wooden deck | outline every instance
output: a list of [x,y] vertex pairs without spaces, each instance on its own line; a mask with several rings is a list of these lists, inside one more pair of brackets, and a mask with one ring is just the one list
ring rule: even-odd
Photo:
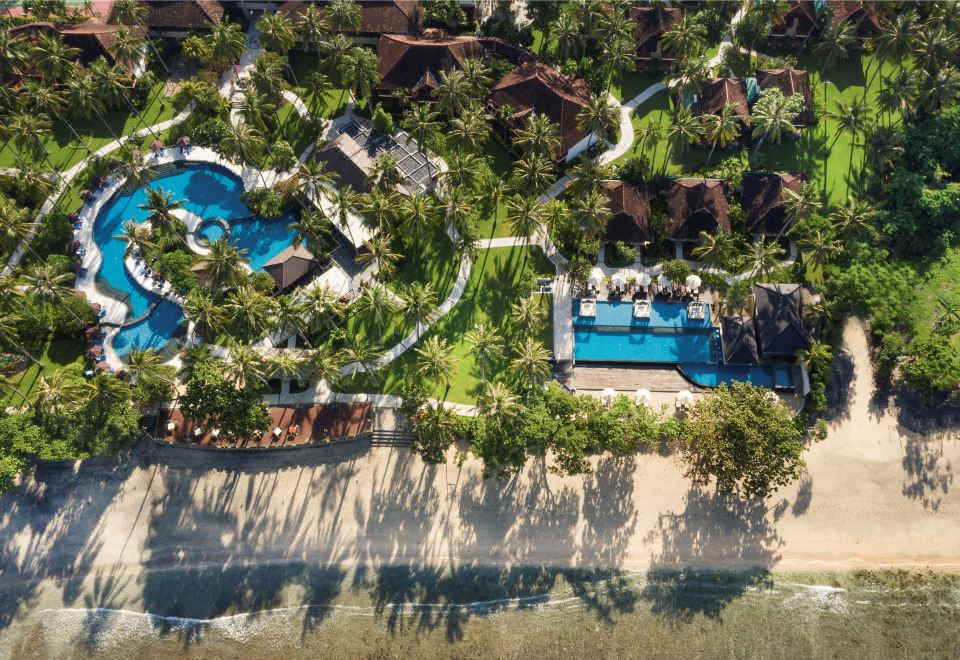
[[[214,438],[210,433],[216,426],[215,422],[197,424],[185,419],[179,409],[166,412],[159,418],[157,438],[171,442],[178,442],[228,448],[276,447],[297,445],[343,437],[351,437],[370,431],[371,403],[361,404],[338,404],[303,406],[272,406],[268,409],[271,419],[271,424],[267,432],[261,437],[238,441],[233,441],[223,438]],[[300,426],[297,435],[288,434],[287,430],[294,425]],[[279,438],[275,438],[272,433],[275,426],[283,430]],[[177,426],[168,432],[168,425],[171,421]],[[195,435],[194,430],[199,427],[203,433]]]
[[621,392],[633,392],[643,387],[653,392],[670,392],[675,393],[685,389],[694,392],[701,391],[672,367],[634,366],[604,367],[599,366],[575,366],[573,383],[577,391],[602,390],[609,387]]

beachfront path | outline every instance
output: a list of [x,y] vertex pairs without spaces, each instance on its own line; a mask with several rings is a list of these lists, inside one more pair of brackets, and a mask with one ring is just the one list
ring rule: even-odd
[[[879,564],[960,567],[960,485],[952,481],[960,461],[960,445],[945,436],[920,437],[900,429],[892,412],[877,414],[871,403],[872,385],[864,324],[851,320],[844,335],[845,346],[856,359],[848,405],[831,425],[830,436],[807,453],[809,476],[764,502],[732,503],[690,487],[673,458],[651,454],[624,461],[600,457],[591,476],[560,478],[536,460],[514,481],[483,480],[476,460],[429,467],[405,449],[342,446],[337,452],[283,451],[252,456],[171,448],[125,459],[95,459],[71,468],[42,471],[17,494],[0,497],[0,581],[9,586],[22,584],[22,607],[100,607],[141,611],[156,603],[159,589],[182,589],[186,604],[195,572],[276,562],[328,565],[333,574],[354,564],[402,564],[428,571],[466,563],[499,566],[519,564],[674,568],[687,563],[821,570]],[[279,568],[271,579],[283,580],[287,572]],[[44,586],[26,584],[33,580],[49,580]]]

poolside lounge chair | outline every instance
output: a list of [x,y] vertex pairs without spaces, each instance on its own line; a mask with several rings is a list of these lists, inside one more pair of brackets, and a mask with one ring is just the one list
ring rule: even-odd
[[633,305],[633,317],[637,319],[649,319],[651,314],[651,306],[649,301],[645,300],[636,300]]
[[706,304],[698,301],[688,303],[687,308],[687,315],[690,320],[704,320],[706,317]]
[[591,298],[581,299],[580,303],[579,316],[586,318],[595,318],[596,314],[596,300]]

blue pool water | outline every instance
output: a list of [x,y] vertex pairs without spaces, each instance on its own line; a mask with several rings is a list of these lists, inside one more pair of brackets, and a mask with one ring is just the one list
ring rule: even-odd
[[218,223],[214,222],[201,226],[198,233],[204,239],[209,243],[222,239],[225,233],[224,228]]
[[641,330],[635,331],[626,330],[602,331],[574,329],[575,358],[580,361],[683,362],[707,362],[716,361],[713,351],[713,332],[671,332],[665,333]]
[[633,303],[629,301],[597,301],[596,306],[596,315],[593,319],[579,316],[579,300],[574,303],[574,327],[600,326],[670,328],[710,328],[710,309],[708,304],[704,320],[690,320],[687,315],[687,305],[683,303],[674,303],[656,300],[652,302],[650,319],[633,319]]
[[679,369],[689,378],[697,384],[708,387],[715,387],[722,383],[729,384],[736,381],[747,382],[759,387],[770,388],[793,388],[792,368],[788,366],[778,366],[756,365],[750,366],[718,364],[682,364]]
[[[239,197],[244,188],[241,180],[223,168],[209,164],[196,164],[153,179],[145,186],[125,194],[118,194],[103,207],[94,224],[93,235],[103,255],[103,262],[97,277],[104,287],[120,296],[130,306],[130,318],[140,319],[160,297],[137,284],[126,271],[122,260],[126,245],[120,237],[123,222],[130,219],[142,223],[150,214],[137,207],[146,201],[146,189],[159,187],[184,203],[183,208],[203,218],[223,217],[231,226],[230,242],[237,247],[246,250],[252,270],[260,270],[267,261],[292,244],[294,234],[287,227],[293,220],[292,213],[273,219],[254,217]],[[157,342],[155,347],[162,348],[169,340],[183,314],[173,323],[177,315],[167,308],[175,305],[157,306],[162,318],[136,323],[123,329],[115,342],[119,355],[127,352],[135,339],[142,348],[146,341]],[[221,227],[211,223],[210,228],[223,233]]]
[[179,306],[165,299],[160,301],[149,316],[124,326],[113,339],[113,347],[119,355],[124,355],[134,348],[142,350],[150,348],[162,350],[178,328],[184,317],[183,313]]

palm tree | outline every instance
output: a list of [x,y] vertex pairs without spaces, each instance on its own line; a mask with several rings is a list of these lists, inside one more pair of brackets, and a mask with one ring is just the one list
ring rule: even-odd
[[194,324],[193,333],[206,340],[211,340],[223,328],[223,316],[221,306],[206,289],[196,288],[189,293],[183,306],[184,313]]
[[753,152],[758,151],[764,142],[769,139],[779,146],[784,135],[796,135],[796,129],[793,123],[802,110],[802,98],[798,95],[786,98],[778,88],[773,87],[763,91],[751,111],[751,124],[753,137],[757,142]]
[[218,289],[229,285],[238,279],[244,273],[243,266],[249,262],[246,250],[235,247],[226,240],[222,238],[210,244],[210,250],[205,259],[205,276],[213,288]]
[[399,162],[397,157],[392,151],[380,151],[375,157],[367,179],[376,188],[383,190],[390,190],[403,183],[404,177],[399,167]]
[[109,123],[105,119],[103,115],[105,108],[103,103],[96,91],[91,76],[78,68],[72,76],[66,81],[64,90],[66,103],[73,113],[84,118],[96,115],[114,140],[119,140],[120,138]]
[[784,250],[778,243],[769,241],[764,237],[760,237],[760,239],[754,242],[750,247],[749,257],[753,274],[764,277],[768,276],[782,259],[784,255]]
[[298,19],[296,27],[299,37],[308,51],[312,48],[319,51],[321,46],[326,40],[328,27],[324,19],[323,15],[315,4],[312,3],[307,6]]
[[710,76],[710,69],[708,62],[704,56],[682,58],[676,60],[673,67],[673,73],[667,84],[673,92],[675,106],[683,103],[694,94],[699,94],[702,88],[703,81]]
[[257,23],[257,28],[260,32],[259,44],[270,51],[285,54],[295,45],[296,37],[292,23],[286,15],[280,12],[272,13],[264,12]]
[[415,323],[417,341],[424,330],[436,315],[437,301],[437,295],[430,282],[413,282],[404,289],[402,294],[404,311]]
[[695,14],[691,12],[684,12],[682,19],[662,36],[663,49],[676,55],[679,60],[689,56],[698,53],[705,46],[706,32],[702,23],[698,21]]
[[275,310],[276,304],[274,299],[259,291],[248,283],[242,283],[228,295],[223,304],[224,313],[240,336],[247,338],[269,335],[267,328],[274,325]]
[[186,241],[179,231],[180,219],[173,212],[182,209],[184,200],[173,200],[173,192],[165,192],[161,186],[157,188],[147,188],[145,203],[138,204],[138,208],[149,212],[147,220],[158,235],[166,235],[175,234],[186,246]]
[[614,71],[630,71],[635,65],[636,59],[636,46],[629,37],[622,36],[604,41],[601,45],[601,55],[606,73],[606,90],[609,95],[612,84],[612,80]]
[[54,83],[64,80],[73,69],[74,63],[81,53],[80,49],[67,46],[59,35],[40,34],[32,50],[33,65],[41,74],[45,81]]
[[402,226],[412,238],[420,242],[424,240],[429,230],[433,228],[435,216],[433,200],[429,195],[417,192],[403,199],[400,206],[400,214]]
[[465,108],[473,101],[473,89],[461,70],[454,69],[448,73],[440,70],[437,89],[433,93],[437,100],[437,104],[441,112],[452,118],[460,115]]
[[311,71],[305,82],[307,86],[311,91],[308,100],[308,109],[311,116],[319,117],[324,109],[326,109],[326,95],[332,86],[328,76],[319,71]]
[[108,50],[111,54],[118,65],[127,69],[131,69],[139,64],[144,52],[146,41],[128,28],[126,26],[118,28],[113,38],[113,42],[109,45]]
[[579,196],[572,205],[571,210],[588,238],[595,238],[602,232],[611,216],[609,206],[609,201],[606,195],[594,189],[583,196]]
[[424,377],[445,385],[444,400],[456,372],[456,363],[452,349],[446,341],[434,335],[427,339],[422,346],[414,350],[417,356],[416,369],[417,374]]
[[923,110],[931,114],[953,102],[960,94],[960,72],[952,63],[938,68],[933,72],[926,71],[920,84],[922,92],[921,96],[924,100]]
[[340,71],[344,82],[350,89],[355,98],[359,96],[363,98],[366,107],[370,108],[370,97],[373,87],[380,82],[380,75],[378,70],[379,62],[377,57],[372,51],[358,47],[353,50],[343,61]]
[[723,268],[730,262],[737,252],[737,242],[733,234],[726,232],[709,233],[700,231],[699,243],[693,250],[693,254],[699,261],[704,262],[715,268]]
[[499,218],[499,207],[501,202],[508,193],[509,186],[503,179],[491,171],[488,176],[484,179],[484,184],[486,193],[494,212],[494,226],[496,226]]
[[914,41],[918,33],[919,25],[915,11],[908,9],[896,13],[893,17],[883,21],[880,33],[873,38],[874,51],[879,61],[893,60],[902,71],[907,58],[912,52]]
[[172,386],[176,383],[172,379],[164,375],[162,368],[163,358],[153,347],[142,350],[133,347],[126,357],[126,371],[131,384],[141,383],[147,384],[162,380]]
[[509,388],[502,383],[492,382],[485,382],[477,403],[478,412],[484,417],[498,421],[515,417],[522,408]]
[[273,325],[271,329],[282,336],[286,333],[291,332],[297,336],[303,338],[309,348],[311,344],[307,338],[307,324],[304,317],[304,305],[301,300],[291,295],[280,295],[275,298]]
[[440,206],[448,223],[452,225],[460,235],[467,233],[467,224],[475,208],[475,199],[472,193],[465,188],[457,186],[449,189],[442,200]]
[[854,26],[849,21],[841,21],[833,25],[828,26],[822,33],[819,41],[812,48],[812,52],[816,59],[822,62],[822,66],[818,76],[822,79],[824,72],[837,62],[846,58],[856,39]]
[[378,342],[383,344],[383,323],[388,320],[398,311],[399,307],[392,294],[382,285],[367,286],[362,293],[357,297],[352,306],[360,314],[368,315],[375,320],[378,331]]
[[515,195],[507,200],[507,220],[515,236],[526,237],[532,235],[542,220],[543,206],[535,197]]
[[570,51],[575,48],[582,41],[581,23],[572,13],[561,13],[554,26],[553,32],[560,52],[561,63],[566,63]]
[[358,339],[344,350],[344,355],[347,361],[354,363],[357,368],[353,372],[356,377],[361,373],[366,373],[369,379],[375,383],[379,382],[381,375],[379,371],[381,367],[381,360],[383,356],[382,350],[378,347],[364,340]]
[[417,146],[420,155],[425,155],[424,148],[425,144],[436,136],[440,129],[441,124],[437,121],[438,115],[429,104],[415,104],[404,113],[404,117],[401,123],[402,127],[409,132]]
[[377,234],[363,244],[368,249],[357,256],[357,261],[361,263],[374,263],[378,274],[381,279],[391,276],[394,265],[401,255],[393,251],[391,242],[388,236],[381,234]]
[[15,205],[12,200],[4,196],[0,196],[0,248],[5,252],[10,252],[27,236],[36,225],[29,220],[27,211]]
[[834,256],[841,251],[841,244],[831,233],[820,228],[815,228],[797,241],[803,255],[804,269],[809,272],[811,268],[819,271],[832,260]]
[[248,80],[255,90],[266,97],[265,102],[275,107],[274,99],[279,99],[283,91],[289,86],[284,76],[286,65],[286,59],[282,56],[272,52],[264,52],[255,59],[253,67],[249,71],[249,76]]
[[263,158],[265,143],[260,133],[254,128],[245,123],[240,123],[229,127],[225,136],[219,144],[220,149],[225,157],[238,162],[242,165],[257,168],[263,186],[267,187],[263,174],[258,167]]
[[590,192],[599,190],[603,182],[613,177],[611,170],[608,166],[602,165],[598,159],[582,159],[574,167],[569,169],[568,173],[573,180],[566,189],[573,195],[584,195]]
[[834,140],[831,146],[836,143],[842,133],[846,133],[851,136],[851,140],[855,142],[858,135],[866,132],[868,126],[870,109],[864,97],[859,97],[849,103],[838,97],[835,102],[837,107],[836,112],[829,113],[837,123]]
[[515,191],[521,191],[535,196],[547,189],[554,177],[553,171],[554,167],[550,157],[535,153],[529,153],[515,162],[511,176],[511,183]]
[[491,132],[490,117],[481,106],[470,106],[459,115],[451,118],[447,135],[453,146],[470,154],[478,153],[488,139]]
[[390,233],[392,228],[397,209],[397,203],[395,195],[374,189],[369,193],[363,196],[361,203],[362,217],[372,230],[376,230],[382,233]]
[[293,244],[298,247],[304,244],[309,251],[319,258],[325,251],[330,239],[332,228],[330,221],[319,211],[315,209],[303,210],[295,221],[288,225],[288,229],[294,232]]
[[510,370],[518,382],[531,389],[548,377],[550,373],[550,366],[549,362],[551,354],[538,339],[532,336],[525,336],[514,349],[510,366]]
[[213,25],[209,38],[211,48],[209,57],[216,67],[221,69],[230,64],[238,62],[245,48],[245,37],[239,25],[225,21],[221,21]]
[[816,373],[820,373],[829,367],[833,356],[829,345],[819,341],[813,340],[807,349],[801,350],[798,354],[798,358],[807,365],[810,371]]
[[821,202],[820,195],[814,186],[806,182],[801,182],[798,191],[784,188],[784,198],[781,203],[784,208],[785,216],[785,222],[780,234],[788,231],[813,215],[819,213],[821,208]]
[[[645,153],[648,141],[657,144],[662,137],[662,131],[659,124],[651,120],[644,123],[635,131],[635,137],[634,150],[639,145],[641,153]],[[651,168],[652,166],[652,158],[651,160]]]
[[667,135],[669,147],[669,156],[663,161],[665,169],[671,157],[675,152],[682,154],[692,144],[698,141],[701,135],[701,128],[697,119],[689,108],[681,106],[674,114]]
[[[44,114],[49,114],[67,127],[73,135],[76,142],[84,146],[84,141],[74,128],[73,124],[64,118],[62,114],[65,101],[61,93],[57,88],[32,80],[25,80],[21,92],[25,98],[25,103],[28,108]],[[88,155],[91,150],[87,149]]]
[[100,418],[106,410],[120,404],[130,405],[130,391],[128,386],[117,378],[109,374],[99,374],[81,385],[82,390],[86,396],[88,409],[93,413],[95,417]]
[[339,32],[359,32],[361,26],[362,16],[360,5],[352,0],[334,0],[327,6],[325,17],[328,22],[333,29]]
[[915,73],[911,70],[901,69],[897,76],[891,79],[882,76],[882,85],[878,95],[878,102],[881,108],[890,115],[896,112],[902,116],[912,111],[917,102],[919,93],[919,84]]
[[16,323],[18,317],[11,314],[0,315],[0,339],[8,343],[29,359],[42,370],[45,366],[25,348],[21,344]]
[[861,237],[865,234],[872,235],[876,232],[872,222],[876,213],[866,201],[856,199],[851,196],[847,199],[847,204],[834,212],[831,217],[841,236],[846,239]]
[[139,223],[132,219],[122,222],[122,232],[114,237],[126,242],[126,247],[124,256],[128,256],[131,252],[139,248],[145,259],[149,262],[154,254],[158,246],[154,240],[153,230],[145,224]]
[[262,134],[268,134],[276,118],[277,106],[269,98],[254,87],[250,87],[240,96],[239,111],[245,122],[251,125]]
[[611,104],[609,95],[592,94],[589,98],[587,103],[578,114],[577,119],[578,125],[581,129],[589,131],[591,136],[588,141],[587,150],[592,146],[592,139],[594,135],[598,140],[603,141],[616,134],[619,126],[620,114],[617,107]]
[[478,323],[473,329],[464,334],[464,338],[471,348],[481,370],[481,381],[486,382],[486,364],[499,360],[503,357],[503,346],[501,338],[493,327],[485,323]]
[[516,130],[512,143],[527,153],[532,153],[550,156],[555,156],[560,145],[559,130],[558,125],[551,121],[548,116],[534,112],[528,120],[524,128]]
[[303,305],[303,315],[310,331],[315,333],[324,327],[332,331],[336,326],[335,320],[341,316],[341,309],[335,293],[325,286],[311,286],[301,291],[301,301]]
[[327,195],[333,207],[333,212],[334,216],[332,219],[337,225],[339,229],[345,233],[353,244],[356,245],[357,241],[353,234],[352,225],[350,221],[351,217],[355,212],[360,202],[360,198],[350,185],[346,185],[327,192]]
[[944,66],[953,62],[957,51],[957,36],[943,23],[932,24],[928,23],[916,35],[913,53],[916,59],[924,70],[928,72],[934,72]]
[[708,165],[717,146],[725,148],[737,140],[739,136],[741,124],[737,109],[733,104],[725,103],[719,115],[709,114],[701,116],[701,130],[703,138],[712,145],[705,164]]
[[469,86],[471,93],[471,97],[475,99],[482,99],[486,98],[489,87],[494,83],[490,75],[490,71],[483,59],[476,57],[471,57],[465,59],[462,63],[461,71]]
[[289,351],[280,351],[267,358],[265,371],[268,378],[272,378],[300,380],[301,376],[301,371],[304,365],[304,360],[300,357],[293,354]]
[[228,381],[232,382],[238,390],[246,389],[248,385],[258,381],[262,384],[266,383],[265,375],[266,367],[262,356],[255,348],[242,344],[233,344],[230,348],[230,358],[224,369],[224,374]]
[[89,65],[87,69],[91,77],[91,81],[100,94],[107,100],[107,105],[115,104],[119,107],[120,101],[125,102],[127,106],[138,118],[141,124],[155,139],[161,138],[154,130],[152,124],[146,121],[142,114],[130,97],[127,85],[129,80],[115,68],[108,65],[104,59],[100,58]]
[[312,378],[318,381],[325,381],[330,388],[336,387],[341,381],[344,364],[344,353],[333,349],[328,345],[324,345],[311,352],[308,358],[308,367]]
[[511,308],[511,320],[515,326],[517,326],[522,336],[532,336],[538,333],[541,328],[546,316],[546,312],[538,299],[531,296],[513,304]]
[[327,172],[325,162],[314,160],[306,160],[295,175],[298,191],[309,200],[316,200],[321,191],[334,187],[336,181],[338,177],[338,173],[334,172]]
[[51,124],[46,115],[31,115],[24,113],[19,113],[10,118],[8,127],[13,139],[14,143],[19,151],[37,157],[43,158],[47,157],[43,142],[52,135]]
[[491,172],[485,166],[484,162],[475,153],[452,153],[447,162],[447,170],[440,175],[440,179],[443,189],[450,187],[460,187],[474,191],[479,191],[481,185],[485,182],[485,177]]

